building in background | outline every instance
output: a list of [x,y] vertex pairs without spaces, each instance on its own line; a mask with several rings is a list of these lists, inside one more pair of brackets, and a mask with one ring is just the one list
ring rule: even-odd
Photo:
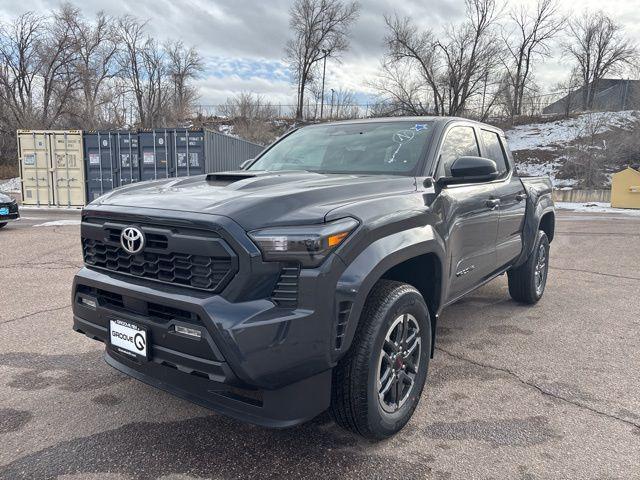
[[[616,79],[601,79],[598,84],[594,100],[593,110],[598,111],[610,111],[633,110],[640,109],[640,80]],[[543,108],[543,114],[565,114],[582,111],[584,86]]]

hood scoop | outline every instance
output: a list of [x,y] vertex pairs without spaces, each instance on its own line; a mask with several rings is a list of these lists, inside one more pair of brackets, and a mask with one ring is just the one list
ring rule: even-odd
[[206,180],[209,185],[216,186],[225,186],[239,181],[256,177],[256,174],[246,173],[233,173],[215,173],[207,174]]

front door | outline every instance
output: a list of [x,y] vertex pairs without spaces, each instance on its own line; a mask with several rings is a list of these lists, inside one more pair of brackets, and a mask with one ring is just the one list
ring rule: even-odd
[[[499,216],[498,205],[495,195],[495,189],[492,183],[478,183],[474,184],[450,185],[442,189],[439,196],[440,206],[443,217],[441,227],[448,249],[449,272],[447,301],[454,300],[477,286],[492,275],[496,268],[496,242]],[[440,149],[436,178],[451,175],[450,166],[460,156],[479,156],[480,152],[475,129],[469,125],[457,125],[447,130]]]

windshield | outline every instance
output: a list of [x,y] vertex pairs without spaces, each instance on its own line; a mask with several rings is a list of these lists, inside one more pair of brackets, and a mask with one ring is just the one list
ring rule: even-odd
[[413,173],[431,133],[432,122],[397,122],[320,125],[303,128],[287,136],[262,155],[249,169],[273,171],[290,170],[303,170],[324,173],[361,173],[409,175]]

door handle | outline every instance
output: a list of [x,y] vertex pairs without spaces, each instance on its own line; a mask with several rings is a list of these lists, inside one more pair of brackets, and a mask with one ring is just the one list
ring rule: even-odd
[[516,201],[520,202],[521,201],[527,198],[527,195],[524,193],[520,193],[515,196]]
[[484,204],[492,210],[493,210],[499,206],[500,204],[500,199],[488,199]]

